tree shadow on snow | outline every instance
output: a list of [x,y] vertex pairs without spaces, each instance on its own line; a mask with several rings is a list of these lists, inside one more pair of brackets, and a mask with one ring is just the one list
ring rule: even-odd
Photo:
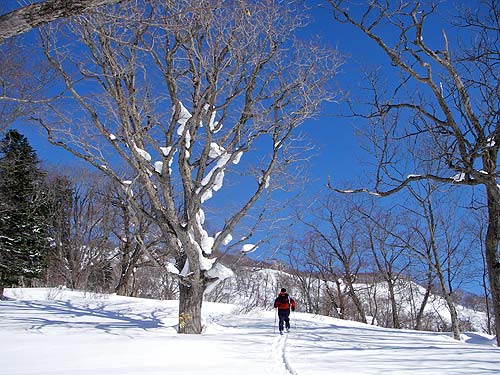
[[129,329],[136,329],[145,330],[158,328],[166,326],[162,323],[162,318],[165,318],[165,312],[157,309],[147,313],[138,314],[130,310],[129,306],[125,305],[123,308],[116,310],[116,304],[112,306],[115,310],[107,310],[105,304],[99,304],[93,307],[87,306],[79,306],[74,304],[69,301],[52,301],[48,302],[24,301],[17,301],[11,308],[11,312],[16,318],[11,318],[15,323],[27,325],[29,330],[39,330],[49,327],[63,327],[79,329],[93,329],[102,330],[108,333],[115,334],[123,334],[122,330]]

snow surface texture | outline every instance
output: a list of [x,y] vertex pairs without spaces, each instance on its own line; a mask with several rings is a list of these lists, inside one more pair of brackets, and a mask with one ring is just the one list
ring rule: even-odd
[[161,301],[77,292],[61,289],[6,289],[9,300],[0,302],[0,350],[2,354],[2,374],[73,375],[87,374],[92,375],[180,375],[223,375],[246,374],[300,375],[337,374],[347,375],[386,374],[400,375],[463,374],[498,374],[500,367],[500,351],[489,337],[477,334],[464,336],[464,342],[455,341],[445,334],[384,329],[359,323],[292,312],[291,333],[281,336],[277,334],[274,311],[261,311],[246,315],[236,315],[234,305],[205,303],[203,309],[205,331],[203,335],[178,335],[175,328],[177,320],[177,301]]

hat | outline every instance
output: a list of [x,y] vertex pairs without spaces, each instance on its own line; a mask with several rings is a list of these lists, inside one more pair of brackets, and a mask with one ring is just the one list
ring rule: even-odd
[[285,288],[281,288],[281,292],[284,292],[282,293],[286,292],[286,289]]

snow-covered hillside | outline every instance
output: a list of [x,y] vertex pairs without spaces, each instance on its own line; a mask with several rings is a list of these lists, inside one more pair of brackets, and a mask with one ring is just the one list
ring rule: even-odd
[[493,345],[492,338],[477,334],[463,335],[463,342],[454,341],[446,334],[385,329],[353,322],[299,313],[292,314],[292,330],[288,335],[278,336],[275,329],[275,315],[273,311],[255,311],[247,315],[237,315],[233,305],[204,303],[205,334],[192,336],[176,334],[177,301],[161,301],[104,295],[99,295],[56,289],[7,289],[6,294],[11,299],[0,302],[0,349],[2,353],[2,373],[10,375],[113,375],[160,375],[201,374],[206,375],[263,374],[284,375],[353,374],[359,375],[390,374],[398,375],[463,374],[497,374],[500,367],[500,350]]
[[[268,268],[256,269],[249,268],[239,268],[235,273],[235,277],[229,278],[216,288],[209,296],[212,301],[234,304],[240,306],[241,311],[250,311],[254,308],[272,309],[273,300],[277,292],[281,287],[285,287],[298,302],[299,310],[306,311],[306,304],[315,304],[319,307],[330,299],[327,290],[337,292],[337,287],[334,283],[304,276],[300,278],[289,273]],[[382,325],[381,317],[390,315],[391,307],[388,300],[389,292],[385,282],[359,283],[353,285],[371,324]],[[413,321],[424,300],[426,289],[411,281],[400,279],[394,284],[394,291],[400,318],[410,329],[414,327]],[[431,293],[427,298],[424,310],[425,316],[425,328],[435,331],[442,329],[450,331],[451,319],[449,309],[443,297]],[[457,313],[462,324],[475,332],[487,332],[487,318],[486,313],[470,309],[456,304]],[[348,287],[339,280],[341,291],[349,301]],[[330,314],[338,317],[337,311],[332,310]],[[309,311],[317,312],[312,307]],[[322,308],[322,314],[327,315]]]

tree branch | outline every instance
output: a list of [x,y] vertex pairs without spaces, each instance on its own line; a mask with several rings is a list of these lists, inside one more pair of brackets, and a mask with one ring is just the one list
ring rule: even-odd
[[0,16],[0,45],[9,38],[26,32],[45,23],[51,22],[59,18],[66,18],[84,13],[93,8],[104,5],[116,3],[122,0],[49,0],[44,2],[28,5],[8,13]]

